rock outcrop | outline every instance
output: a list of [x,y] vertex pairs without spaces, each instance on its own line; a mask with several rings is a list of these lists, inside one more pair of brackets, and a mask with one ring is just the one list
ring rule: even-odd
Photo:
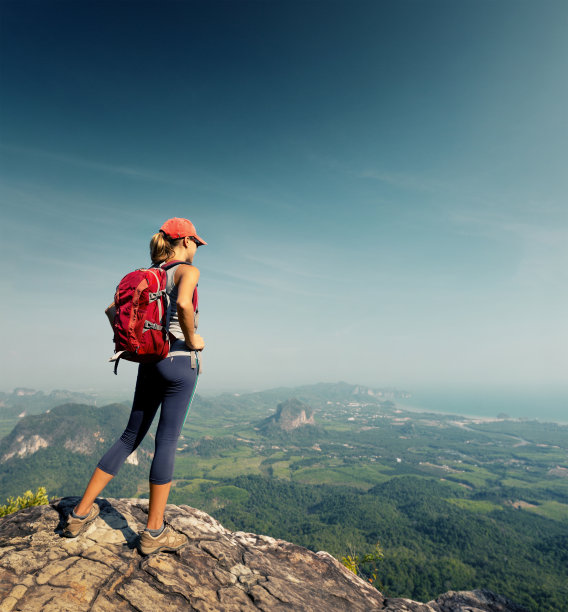
[[0,612],[24,611],[28,612],[115,611],[163,612],[172,611],[235,612],[322,611],[368,612],[373,610],[429,612],[471,611],[476,612],[520,612],[524,609],[489,592],[448,593],[427,604],[401,599],[389,599],[347,569],[326,552],[315,553],[285,541],[243,532],[231,532],[210,516],[188,506],[168,506],[166,515],[174,528],[188,535],[191,542],[175,554],[164,553],[143,557],[136,550],[137,533],[146,524],[147,500],[100,500],[101,515],[76,539],[61,538],[61,530],[67,515],[77,502],[77,498],[65,498],[50,505],[25,509],[0,520]]
[[315,426],[314,411],[307,405],[296,399],[290,399],[277,405],[276,413],[263,421],[260,425],[260,430],[266,433],[275,430],[281,430],[289,433],[290,432],[304,426]]
[[[120,404],[113,404],[99,408],[92,406],[76,404],[64,404],[42,414],[23,417],[9,434],[0,440],[0,464],[15,458],[27,458],[41,450],[50,447],[64,449],[73,453],[85,455],[98,455],[103,448],[104,441],[114,439],[128,418],[129,408]],[[153,446],[146,443],[147,452],[151,452]]]

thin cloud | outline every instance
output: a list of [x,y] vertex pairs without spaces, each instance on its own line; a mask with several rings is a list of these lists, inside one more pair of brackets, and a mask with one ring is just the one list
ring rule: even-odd
[[202,269],[207,275],[211,284],[227,283],[234,287],[235,285],[247,287],[247,285],[256,289],[261,289],[268,296],[272,295],[267,291],[271,291],[281,294],[292,294],[307,297],[316,297],[329,299],[333,297],[331,293],[314,291],[314,290],[304,288],[297,283],[287,282],[280,276],[266,276],[254,274],[249,275],[232,272],[214,270],[203,266]]
[[[532,290],[541,289],[546,286],[565,295],[568,277],[568,223],[559,221],[557,215],[540,215],[539,220],[525,220],[526,217],[533,217],[534,209],[520,205],[516,211],[504,212],[501,207],[498,212],[493,210],[463,210],[452,214],[452,220],[464,233],[484,236],[496,242],[512,241],[518,245],[520,255],[513,281]],[[550,212],[557,211],[556,207],[549,207]]]
[[75,156],[70,156],[34,148],[17,147],[3,144],[0,144],[0,148],[4,151],[32,156],[59,162],[77,167],[126,176],[132,178],[167,183],[185,184],[185,182],[180,180],[158,174],[150,171],[132,167],[107,164]]
[[311,279],[332,280],[332,276],[313,272],[300,265],[296,266],[291,266],[281,260],[263,257],[259,257],[244,253],[243,258],[254,262],[292,276],[301,277]]
[[[46,255],[42,255],[41,260],[41,268],[37,267],[37,274],[45,275],[45,270],[49,268],[55,272],[62,274],[70,270],[81,274],[76,278],[83,278],[87,279],[92,278],[93,274],[107,275],[109,270],[107,263],[87,262],[83,260],[71,259],[67,259]],[[21,262],[32,263],[37,260],[37,256],[27,255],[23,254],[19,259]],[[89,272],[89,276],[84,275]]]
[[310,161],[331,170],[335,173],[341,173],[356,179],[363,179],[376,181],[400,188],[417,191],[428,192],[432,192],[447,191],[452,189],[452,185],[448,182],[410,173],[393,171],[388,169],[360,168],[354,168],[348,164],[336,159],[311,152],[307,156]]
[[447,191],[449,187],[447,183],[422,176],[406,173],[368,169],[355,173],[355,176],[362,179],[370,179],[391,185],[396,187],[414,191],[429,192],[437,193],[441,191]]
[[71,156],[35,148],[29,148],[13,146],[0,143],[0,149],[9,152],[36,157],[90,170],[112,174],[143,181],[151,181],[176,186],[197,188],[230,200],[237,199],[249,204],[258,204],[265,208],[293,213],[300,211],[301,207],[279,199],[274,198],[272,192],[252,190],[250,186],[239,181],[228,179],[224,176],[206,172],[203,168],[199,168],[198,178],[192,180],[129,166],[107,164],[75,156]]

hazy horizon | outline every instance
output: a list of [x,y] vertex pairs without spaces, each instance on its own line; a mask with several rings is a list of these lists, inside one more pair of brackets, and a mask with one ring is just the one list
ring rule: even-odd
[[209,245],[199,249],[201,333],[207,343],[197,392],[295,386],[319,380],[347,380],[373,387],[467,386],[565,387],[568,362],[568,172],[568,83],[567,3],[558,1],[400,2],[118,2],[2,2],[0,26],[1,129],[0,182],[5,270],[0,387],[108,389],[112,393],[132,392],[136,367],[122,362],[116,378],[107,359],[113,353],[112,333],[103,313],[122,275],[148,263],[148,240],[168,216],[188,216]]
[[[408,385],[396,386],[390,385],[374,386],[352,381],[318,381],[302,385],[292,386],[288,385],[260,388],[241,388],[207,389],[203,391],[198,387],[197,394],[207,398],[214,398],[224,394],[243,395],[266,392],[289,388],[292,393],[305,386],[309,387],[324,384],[334,385],[344,384],[377,390],[388,390],[409,393],[410,397],[399,398],[394,400],[398,407],[404,410],[445,414],[454,414],[469,417],[489,417],[494,418],[504,414],[513,419],[534,419],[562,424],[568,424],[566,409],[568,405],[568,385],[490,385],[482,386],[460,385]],[[126,385],[118,389],[73,388],[33,389],[48,394],[53,391],[69,391],[94,395],[104,403],[118,401],[130,404],[134,389]],[[0,392],[13,393],[16,389],[0,389]]]

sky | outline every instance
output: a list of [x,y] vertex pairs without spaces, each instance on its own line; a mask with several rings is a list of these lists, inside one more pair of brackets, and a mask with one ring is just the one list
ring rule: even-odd
[[189,217],[207,243],[193,261],[200,270],[200,332],[206,343],[199,392],[240,391],[340,380],[376,387],[434,385],[566,386],[568,359],[568,156],[568,3],[547,0],[239,1],[170,2],[0,1],[0,187],[3,275],[0,391],[22,386],[48,390],[59,388],[115,393],[131,390],[137,366],[122,362],[116,378],[108,361],[113,352],[112,333],[104,313],[123,274],[149,264],[148,241],[168,217]]

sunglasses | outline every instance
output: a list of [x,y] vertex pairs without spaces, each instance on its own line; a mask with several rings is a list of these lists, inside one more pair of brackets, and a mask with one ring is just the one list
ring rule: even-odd
[[201,244],[195,237],[191,236],[189,236],[190,240],[195,243],[198,248]]

